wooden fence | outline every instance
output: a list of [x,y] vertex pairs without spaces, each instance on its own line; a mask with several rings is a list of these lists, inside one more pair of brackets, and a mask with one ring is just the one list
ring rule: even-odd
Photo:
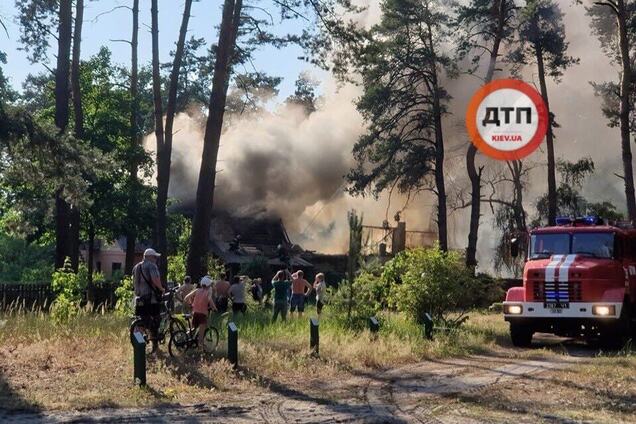
[[[12,308],[35,309],[41,308],[47,310],[50,305],[55,298],[55,294],[50,283],[30,283],[26,284],[16,283],[0,283],[0,309]],[[96,286],[94,292],[96,305],[105,305],[110,308],[114,306],[116,301],[115,295],[115,291],[117,284],[107,283]]]

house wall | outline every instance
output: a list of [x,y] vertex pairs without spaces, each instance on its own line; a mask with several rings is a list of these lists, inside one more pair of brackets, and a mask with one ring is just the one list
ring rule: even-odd
[[[102,272],[106,278],[112,277],[114,271],[119,269],[123,272],[125,264],[125,258],[126,254],[125,251],[117,248],[103,248],[98,251],[94,252],[93,269],[97,272]],[[141,253],[135,253],[135,263],[141,261],[143,256]],[[88,262],[88,251],[83,251],[81,252],[85,262]]]

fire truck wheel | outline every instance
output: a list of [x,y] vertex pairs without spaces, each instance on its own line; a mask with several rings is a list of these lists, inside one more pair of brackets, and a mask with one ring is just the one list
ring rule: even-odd
[[510,333],[512,344],[516,347],[530,347],[534,331],[530,328],[524,325],[510,323]]

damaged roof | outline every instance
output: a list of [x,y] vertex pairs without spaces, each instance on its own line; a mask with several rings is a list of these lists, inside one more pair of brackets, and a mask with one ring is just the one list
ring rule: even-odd
[[[213,217],[210,229],[210,251],[226,263],[241,264],[252,262],[257,257],[264,257],[271,266],[280,266],[284,265],[278,257],[278,246],[281,245],[288,249],[290,256],[290,264],[295,267],[312,267],[313,265],[296,254],[301,253],[302,249],[292,243],[280,218],[274,218],[265,216],[257,217],[235,217],[223,212]],[[238,238],[238,248],[235,247],[235,242]]]

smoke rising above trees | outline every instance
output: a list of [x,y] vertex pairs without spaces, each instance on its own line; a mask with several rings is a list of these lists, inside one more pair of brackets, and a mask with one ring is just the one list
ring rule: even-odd
[[[380,222],[405,206],[408,196],[393,194],[388,206],[388,193],[381,194],[379,200],[350,197],[343,177],[357,166],[351,154],[354,144],[370,128],[353,104],[364,95],[363,87],[345,83],[335,84],[319,70],[309,79],[300,79],[295,93],[287,99],[279,95],[280,77],[240,62],[255,45],[246,33],[229,82],[226,115],[221,131],[217,170],[215,206],[246,214],[263,213],[283,217],[294,239],[305,247],[325,251],[344,251],[342,242],[347,220],[341,212],[353,208],[364,211],[366,222]],[[593,22],[582,6],[559,4],[564,11],[564,32],[570,44],[565,52],[567,57],[581,57],[581,65],[565,69],[559,86],[548,78],[545,84],[550,94],[550,107],[557,115],[560,126],[554,154],[555,162],[562,157],[572,160],[589,155],[594,159],[595,174],[586,179],[581,191],[586,199],[612,202],[622,212],[625,199],[623,180],[613,176],[617,166],[622,167],[619,150],[621,97],[614,94],[620,87],[620,60],[612,62],[604,57],[602,47],[612,58],[618,58],[615,42],[616,20],[608,9],[597,22],[605,33],[592,35],[584,22]],[[176,95],[168,204],[192,210],[197,186],[203,136],[202,125],[206,119],[216,47],[213,40],[186,36]],[[466,138],[462,122],[467,99],[483,81],[474,77],[486,75],[490,69],[498,77],[509,76],[513,69],[502,60],[514,45],[507,39],[493,68],[489,53],[482,57],[474,50],[455,63],[463,70],[474,70],[473,76],[462,75],[453,80],[441,74],[440,84],[448,94],[441,126],[444,136],[444,177],[449,197],[454,198],[458,192],[470,193],[472,185],[466,171]],[[547,186],[545,171],[546,151],[540,151],[523,163],[516,175],[523,175],[521,191],[508,182],[497,188],[497,198],[516,198],[516,208],[531,216],[536,202],[544,193]],[[490,268],[492,250],[497,244],[500,233],[492,231],[493,210],[482,206],[478,213],[480,225],[473,233],[475,260],[481,268]],[[432,193],[423,193],[409,201],[403,216],[412,228],[425,229],[436,226],[438,201]],[[354,12],[337,26],[331,9],[324,14],[326,40],[355,23],[367,29],[379,22],[382,12],[375,1],[368,10]],[[54,121],[50,100],[33,94],[51,89],[50,77],[31,78],[24,94],[32,100],[24,103],[27,110],[38,111],[38,119]],[[468,209],[448,210],[448,243],[450,248],[465,248],[471,220]],[[489,180],[501,174],[500,166],[476,155],[475,170],[484,167],[483,179],[479,179],[479,203],[484,203],[490,195]],[[142,63],[139,72],[141,131],[148,135],[149,75],[147,64]],[[27,18],[57,29],[57,13],[45,14],[47,1],[23,2]],[[167,107],[167,91],[172,65],[171,61],[161,65],[162,109]],[[528,65],[519,70],[521,78],[539,87],[538,70],[529,58]],[[486,0],[474,3],[485,18],[494,11]],[[458,31],[440,52],[446,55],[454,52]],[[125,135],[127,145],[133,140],[130,123],[116,130]],[[128,73],[125,78],[113,77],[127,93],[131,82]],[[299,42],[308,48],[320,48],[304,40],[282,37],[284,42]],[[120,100],[120,93],[104,84],[104,89]],[[608,113],[608,122],[618,128],[607,128],[601,114]],[[132,122],[130,110],[122,107],[127,122]],[[152,190],[150,180],[140,177],[146,189]],[[255,21],[245,20],[246,28],[256,29]],[[41,60],[54,45],[40,49]],[[89,221],[88,216],[81,230],[84,239]],[[147,136],[144,145],[154,144],[154,136]],[[601,97],[593,98],[592,81]],[[608,75],[617,75],[615,81],[603,82]],[[69,120],[74,121],[75,112],[69,107]],[[322,81],[312,93],[314,79]],[[70,121],[69,132],[75,131],[76,123]],[[49,36],[37,41],[53,42]],[[269,43],[273,38],[263,37],[261,41]],[[82,87],[81,96],[91,90]],[[148,231],[140,227],[140,237]],[[28,30],[24,37],[35,37]],[[405,5],[422,4],[402,1]],[[33,38],[33,49],[39,46]]]

